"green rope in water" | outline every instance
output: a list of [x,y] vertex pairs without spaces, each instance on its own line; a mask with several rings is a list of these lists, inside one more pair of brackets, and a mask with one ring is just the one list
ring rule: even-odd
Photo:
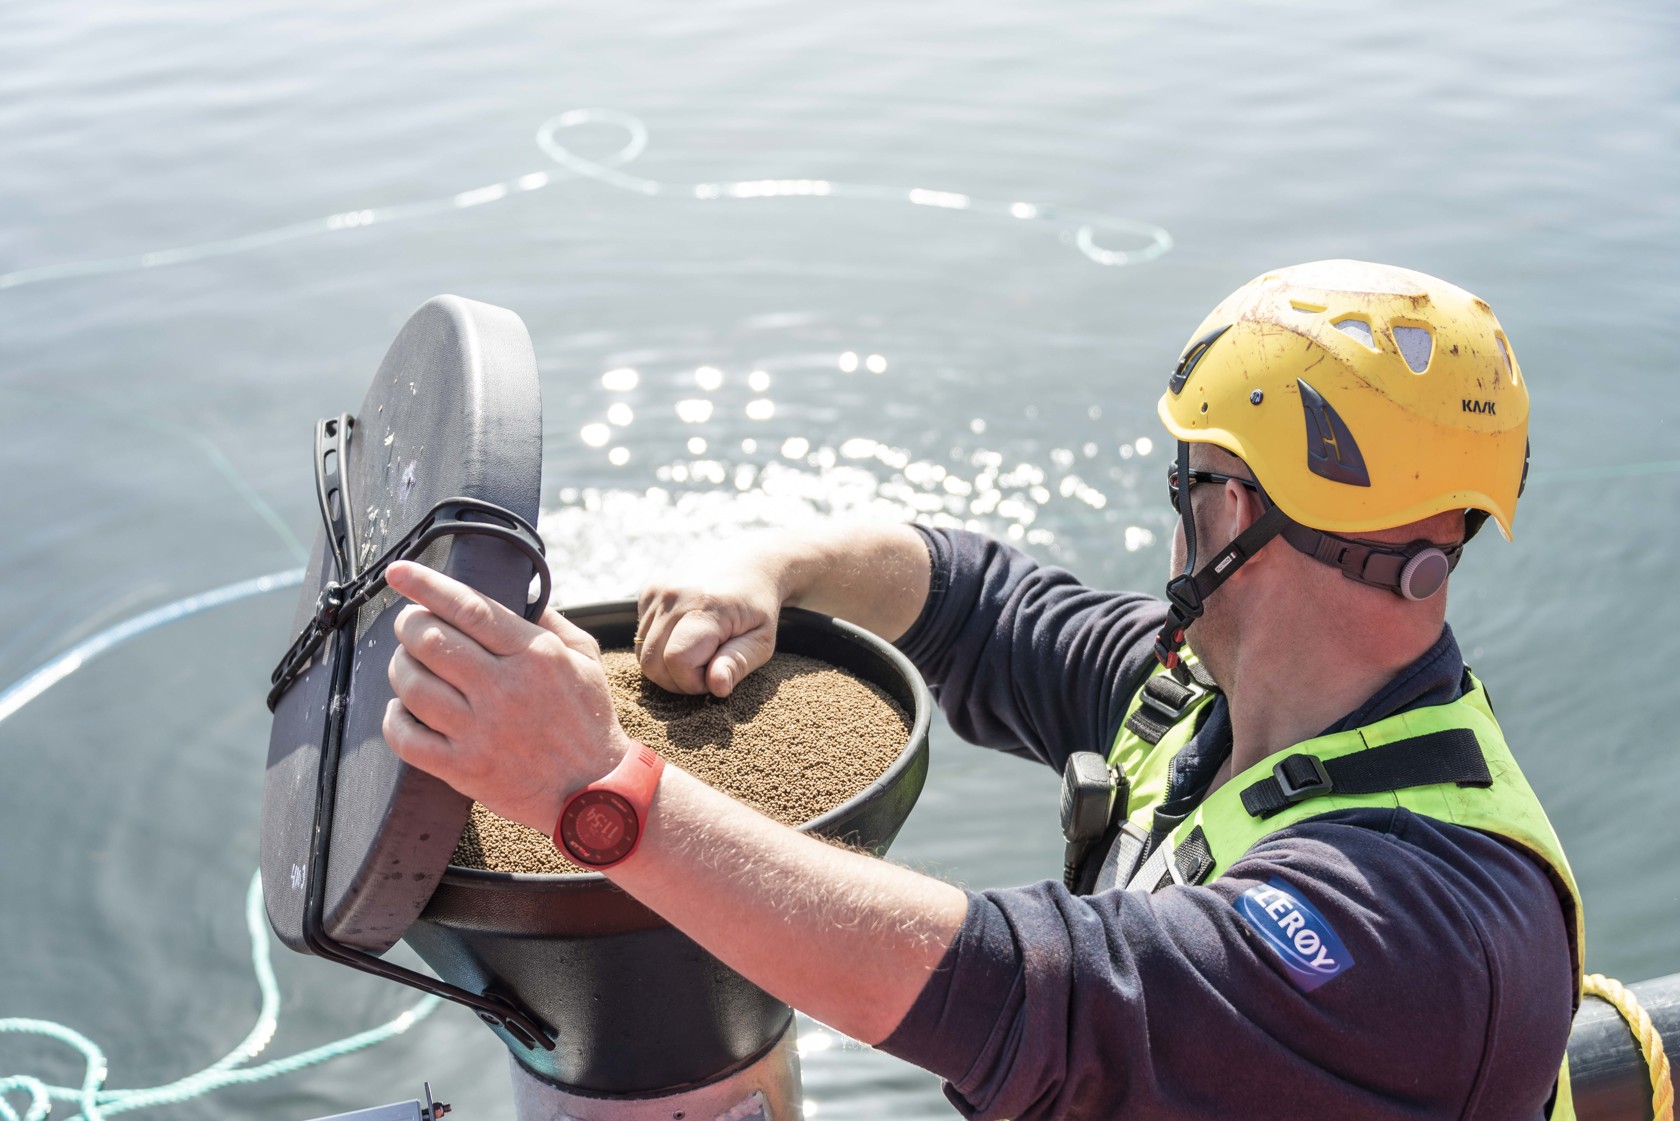
[[[435,1009],[441,998],[427,996],[387,1023],[337,1041],[255,1066],[244,1066],[265,1049],[278,1029],[280,997],[270,955],[270,943],[259,875],[253,874],[246,896],[246,922],[251,945],[252,964],[261,996],[260,1012],[252,1029],[234,1049],[206,1069],[162,1086],[123,1090],[103,1089],[109,1066],[101,1048],[76,1030],[48,1021],[22,1018],[0,1019],[0,1034],[34,1035],[56,1040],[81,1053],[86,1064],[81,1086],[52,1085],[29,1075],[0,1076],[0,1121],[45,1121],[54,1100],[72,1102],[82,1111],[70,1121],[98,1121],[120,1113],[191,1100],[230,1085],[256,1083],[311,1067],[374,1046],[405,1032]],[[22,1115],[7,1099],[8,1095],[26,1094],[30,1101]]]

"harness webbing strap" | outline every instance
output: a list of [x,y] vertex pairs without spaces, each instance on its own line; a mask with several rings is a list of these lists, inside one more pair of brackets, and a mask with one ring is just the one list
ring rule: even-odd
[[1126,721],[1126,728],[1154,747],[1194,703],[1216,687],[1211,675],[1197,662],[1182,662],[1167,673],[1156,673],[1145,681],[1138,706]]
[[1157,718],[1146,705],[1141,705],[1126,721],[1126,728],[1131,731],[1150,746],[1158,745],[1173,721],[1162,718]]
[[1125,821],[1121,826],[1106,854],[1089,891],[1093,894],[1115,888],[1128,886],[1142,861],[1148,835],[1137,826]]
[[1326,761],[1305,753],[1285,757],[1273,766],[1273,776],[1254,783],[1240,792],[1243,807],[1251,816],[1265,819],[1300,801],[1331,794],[1362,795],[1451,782],[1461,786],[1492,786],[1492,777],[1474,732],[1466,728],[1452,728],[1396,741]]
[[1125,885],[1127,890],[1154,893],[1179,881],[1177,865],[1173,859],[1170,846],[1160,845],[1142,861]]
[[1193,684],[1182,683],[1169,673],[1160,673],[1150,677],[1144,685],[1138,706],[1126,722],[1126,727],[1152,746],[1157,745],[1171,727],[1178,721],[1189,706],[1203,691]]
[[1173,852],[1173,861],[1177,869],[1179,882],[1190,885],[1199,885],[1215,865],[1215,861],[1203,829],[1198,824]]

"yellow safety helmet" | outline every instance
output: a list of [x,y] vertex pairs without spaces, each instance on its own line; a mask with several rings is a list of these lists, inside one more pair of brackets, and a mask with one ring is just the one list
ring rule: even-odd
[[[1213,443],[1243,458],[1275,504],[1295,523],[1335,534],[1398,527],[1446,510],[1486,511],[1510,539],[1515,506],[1526,474],[1529,403],[1526,384],[1504,331],[1485,301],[1443,280],[1404,268],[1332,259],[1268,272],[1243,286],[1216,307],[1193,335],[1157,408],[1164,424],[1179,441]],[[1472,513],[1472,531],[1483,520]]]

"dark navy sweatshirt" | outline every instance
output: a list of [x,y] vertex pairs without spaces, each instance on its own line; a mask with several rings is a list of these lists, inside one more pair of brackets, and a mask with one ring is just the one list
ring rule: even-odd
[[[1572,999],[1571,957],[1562,909],[1543,866],[1522,851],[1481,833],[1397,809],[1338,811],[1273,833],[1206,886],[1074,896],[1056,882],[970,894],[966,920],[918,1000],[882,1048],[942,1076],[949,1099],[968,1117],[1017,1121],[1192,1118],[1533,1119],[1542,1116],[1567,1045]],[[955,732],[974,743],[1037,759],[1058,771],[1071,751],[1109,751],[1131,696],[1146,675],[1165,604],[1149,595],[1096,591],[1000,542],[976,534],[923,529],[934,567],[929,601],[899,644],[925,676]],[[1449,702],[1460,695],[1464,663],[1449,629],[1426,654],[1328,732],[1357,727],[1411,708]],[[1303,981],[1250,916],[1299,908],[1338,942],[1342,954],[1335,976]],[[1179,759],[1169,791],[1193,805],[1232,749],[1228,708],[1220,696]]]

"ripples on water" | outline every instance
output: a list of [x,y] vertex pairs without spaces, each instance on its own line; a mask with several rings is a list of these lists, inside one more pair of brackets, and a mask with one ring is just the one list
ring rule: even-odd
[[[1047,463],[1035,463],[986,444],[987,420],[977,415],[965,424],[971,439],[936,460],[864,435],[814,440],[787,426],[776,427],[775,378],[763,368],[728,375],[714,365],[694,368],[688,396],[671,401],[662,393],[633,406],[627,398],[642,384],[638,370],[623,366],[602,373],[594,400],[567,404],[588,418],[575,437],[608,467],[636,466],[657,481],[650,487],[561,486],[557,505],[545,507],[539,527],[555,561],[557,597],[561,602],[623,594],[697,545],[750,529],[807,525],[837,516],[902,520],[987,532],[1054,555],[1059,540],[1046,521],[1105,522],[1120,548],[1132,553],[1153,545],[1172,517],[1142,479],[1156,442],[1147,434],[1119,444],[1095,442],[1049,449]],[[848,351],[835,356],[833,370],[842,377],[882,377],[890,367],[886,355]],[[638,418],[656,410],[695,435],[645,439],[636,430]],[[662,456],[674,443],[689,453],[673,460]],[[764,436],[732,434],[762,423]],[[1101,406],[1091,405],[1087,418],[1101,420]]]
[[[956,191],[815,179],[771,179],[692,183],[663,182],[618,170],[645,152],[651,135],[639,117],[610,109],[574,109],[550,118],[537,129],[537,145],[573,176],[587,178],[643,196],[675,196],[703,200],[756,200],[782,198],[851,199],[973,212],[1048,225],[1090,261],[1111,268],[1154,260],[1172,248],[1172,237],[1163,227],[1116,216],[1075,211],[1025,201],[993,202]],[[498,182],[416,202],[357,208],[237,236],[149,250],[126,256],[43,265],[0,272],[0,289],[179,265],[259,250],[299,239],[412,220],[494,203],[543,189],[570,176],[539,170]],[[559,142],[562,132],[591,124],[615,125],[628,135],[622,148],[599,159],[586,158]],[[1131,248],[1100,245],[1099,237],[1116,235],[1136,241]]]
[[[662,370],[651,388],[631,366],[601,373],[595,400],[570,386],[564,411],[584,421],[557,450],[573,466],[593,454],[596,469],[652,477],[652,486],[561,486],[539,520],[556,572],[555,598],[562,603],[624,594],[695,547],[750,529],[806,525],[837,516],[920,521],[985,531],[1052,554],[1060,550],[1053,521],[1105,520],[1128,553],[1149,547],[1168,513],[1137,508],[1138,470],[1154,450],[1148,434],[1117,444],[1106,438],[1050,449],[1041,465],[1007,442],[988,442],[986,409],[961,424],[961,441],[936,458],[866,433],[840,436],[798,418],[804,403],[794,396],[791,412],[779,403],[777,379],[811,379],[812,359],[741,371],[706,364],[687,371]],[[766,180],[672,185],[617,171],[645,149],[648,132],[634,116],[580,110],[552,119],[539,131],[539,144],[568,172],[647,196],[679,192],[696,199],[846,198],[950,210],[1047,225],[1090,262],[1111,267],[1149,262],[1172,246],[1166,230],[1109,216],[1064,212],[1029,202],[993,203],[959,192],[813,180]],[[0,272],[0,290],[138,272],[272,249],[287,242],[474,208],[545,188],[561,176],[541,172],[431,200],[347,211],[243,235],[114,257]],[[802,1018],[800,1045],[811,1117],[830,1107],[872,1110],[883,1097],[940,1111],[930,1078]],[[0,693],[0,721],[7,721],[90,665],[129,643],[142,644],[158,629],[296,584],[296,571],[197,593],[96,633]],[[194,448],[297,556],[298,538],[215,442],[188,426],[142,413],[112,411],[105,422],[138,426]],[[903,379],[883,352],[848,350],[819,361],[826,376],[875,383],[846,388],[841,395],[880,397]],[[599,161],[578,158],[555,140],[560,129],[603,122],[622,126],[630,138],[622,150]],[[173,1107],[206,1087],[188,1082],[129,1099],[110,1096],[104,1107],[118,1111],[148,1101]],[[89,404],[51,392],[25,391],[18,398],[53,410],[87,411]],[[260,1045],[246,1057],[258,1055],[279,1023],[265,992]],[[104,1082],[106,1060],[85,1040],[91,1078]],[[1142,239],[1132,250],[1099,246],[1098,233]],[[400,1035],[431,1010],[423,1005],[391,1022]],[[1101,421],[1101,406],[1089,405],[1086,420]]]
[[[9,822],[0,885],[14,918],[0,964],[0,1013],[62,1018],[109,1045],[116,1085],[167,1081],[210,1060],[247,1028],[251,993],[238,902],[254,856],[264,677],[285,638],[289,594],[243,600],[97,650],[76,644],[190,593],[293,564],[314,517],[306,467],[308,422],[357,401],[392,330],[423,298],[447,289],[513,308],[532,326],[547,402],[542,520],[563,602],[622,595],[697,542],[844,513],[981,527],[1107,585],[1158,587],[1171,516],[1159,494],[1165,457],[1150,406],[1176,348],[1211,301],[1265,266],[1330,255],[1394,258],[1464,282],[1494,301],[1536,388],[1535,473],[1514,547],[1479,548],[1454,586],[1455,623],[1496,691],[1587,890],[1592,962],[1632,979],[1680,969],[1672,922],[1677,881],[1663,793],[1674,774],[1665,704],[1680,622],[1661,594],[1630,607],[1625,589],[1667,588],[1675,525],[1630,523],[1674,503],[1673,309],[1679,191],[1673,6],[1628,2],[1585,8],[1498,5],[1346,11],[1333,6],[1075,5],[1052,18],[1026,6],[836,5],[452,9],[423,19],[393,5],[14,6],[0,10],[0,40],[17,53],[0,75],[0,300],[0,433],[12,507],[0,657],[16,676],[58,654],[90,652],[0,724],[0,816]],[[1054,781],[936,736],[933,778],[894,855],[983,887],[1055,872]],[[470,1116],[495,1116],[508,1097],[497,1043],[450,1009],[370,1055],[175,1111],[295,1120],[409,1095],[428,1076]],[[808,1097],[822,1117],[950,1117],[930,1076],[803,1024]],[[388,1019],[410,995],[284,954],[282,1053]],[[1596,655],[1612,620],[1625,706],[1581,703],[1578,671]],[[529,121],[581,102],[537,131],[548,165],[530,171]]]

